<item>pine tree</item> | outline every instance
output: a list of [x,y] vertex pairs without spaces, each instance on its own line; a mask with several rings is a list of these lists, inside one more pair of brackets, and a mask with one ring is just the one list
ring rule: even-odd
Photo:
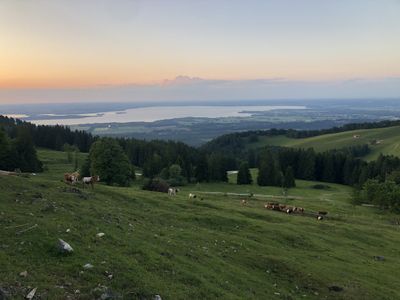
[[288,166],[285,172],[283,182],[283,187],[286,188],[291,188],[296,186],[295,181],[293,168],[290,166]]
[[268,151],[264,153],[263,154],[260,159],[259,174],[258,173],[257,181],[258,185],[263,186],[280,186],[281,184],[281,180],[279,174],[279,170],[277,166],[277,161],[276,161],[274,156]]
[[268,176],[269,172],[267,163],[263,161],[263,162],[260,163],[257,179],[257,184],[260,186],[267,186],[268,184]]
[[201,156],[198,160],[197,165],[195,169],[195,177],[198,182],[204,182],[209,181],[209,176],[208,165],[206,156]]
[[9,139],[2,129],[0,127],[0,169],[3,170],[10,170],[11,165],[10,158],[11,153],[9,152],[11,151],[10,147],[10,143]]
[[299,178],[307,180],[314,180],[315,178],[315,166],[316,160],[315,153],[313,149],[309,149],[305,150],[301,150],[298,163],[298,174]]
[[323,181],[330,182],[335,182],[335,177],[336,179],[335,173],[335,169],[333,157],[330,153],[326,153],[325,158],[324,156],[324,161],[322,177]]
[[13,152],[12,156],[15,156],[15,167],[18,168],[23,172],[37,172],[42,171],[42,164],[37,157],[37,155],[29,129],[24,127],[18,129],[17,138],[13,142]]
[[239,169],[237,176],[237,183],[238,185],[245,184],[250,184],[252,183],[252,179],[248,164],[248,163],[244,162],[246,163],[242,163]]

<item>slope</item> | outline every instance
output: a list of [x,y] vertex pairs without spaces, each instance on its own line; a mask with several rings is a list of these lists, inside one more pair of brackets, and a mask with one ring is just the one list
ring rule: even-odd
[[[169,197],[165,194],[141,191],[138,183],[128,189],[99,185],[93,190],[83,190],[78,186],[72,188],[61,181],[63,172],[72,169],[65,159],[65,153],[43,150],[38,153],[45,162],[47,172],[28,177],[0,176],[0,279],[1,291],[21,300],[33,287],[37,287],[37,296],[44,299],[90,299],[111,296],[127,299],[152,299],[158,294],[164,299],[318,299],[395,299],[400,297],[397,285],[400,269],[398,225],[394,225],[397,216],[370,208],[349,205],[350,188],[331,184],[329,189],[321,191],[312,188],[313,182],[298,181],[298,187],[289,192],[290,196],[279,201],[303,207],[308,211],[327,210],[330,218],[322,222],[308,216],[292,216],[263,209],[266,198],[250,198],[247,206],[241,206],[239,197],[229,196],[226,192],[250,192],[266,195],[281,196],[280,188],[263,188],[255,186],[239,186],[227,183],[200,184],[183,187],[176,197]],[[58,238],[68,241],[75,250],[72,255],[65,256],[58,253],[55,246]],[[189,200],[187,194],[194,191],[200,197]],[[386,257],[382,262],[373,259],[377,255]],[[26,269],[28,274],[25,278],[17,275]],[[87,263],[94,265],[90,270],[82,267]],[[98,232],[105,232],[105,237],[95,237]],[[223,194],[210,194],[213,190]]]
[[[384,154],[400,156],[400,126],[393,127],[357,130],[323,135],[313,137],[296,139],[283,136],[260,136],[257,143],[248,143],[248,148],[257,148],[269,145],[303,148],[313,148],[317,151],[324,151],[332,149],[338,149],[351,146],[369,144],[372,151],[364,159],[371,160],[376,159],[380,153]],[[371,144],[372,141],[378,142],[374,144]]]

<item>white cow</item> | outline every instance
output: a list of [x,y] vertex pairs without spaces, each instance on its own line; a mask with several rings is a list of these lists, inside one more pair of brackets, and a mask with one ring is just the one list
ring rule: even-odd
[[179,191],[179,189],[175,188],[169,188],[168,191],[168,195],[171,196],[175,196]]
[[82,179],[83,187],[84,189],[85,185],[91,185],[92,189],[94,189],[94,183],[95,183],[100,181],[100,177],[98,176],[93,176],[89,177],[83,177]]

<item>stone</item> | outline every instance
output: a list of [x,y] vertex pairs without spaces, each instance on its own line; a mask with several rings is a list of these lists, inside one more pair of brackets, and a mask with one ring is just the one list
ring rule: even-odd
[[25,298],[31,300],[29,299],[33,299],[37,290],[37,288],[35,288],[33,289],[29,292]]
[[19,272],[19,276],[23,277],[27,277],[28,273],[26,270],[24,271],[20,273]]
[[157,295],[154,296],[153,300],[162,300],[161,296],[157,294]]
[[74,251],[72,247],[66,242],[61,239],[59,239],[58,242],[58,248],[61,253],[72,253]]
[[97,237],[101,238],[102,237],[105,235],[103,232],[99,232],[101,233],[97,233],[96,236]]
[[384,261],[385,259],[385,257],[383,256],[374,256],[374,259],[377,261]]
[[332,285],[334,286],[330,286],[328,287],[329,291],[339,292],[343,291],[343,288],[338,286]]
[[92,264],[88,263],[84,265],[83,268],[86,269],[92,269],[94,266]]

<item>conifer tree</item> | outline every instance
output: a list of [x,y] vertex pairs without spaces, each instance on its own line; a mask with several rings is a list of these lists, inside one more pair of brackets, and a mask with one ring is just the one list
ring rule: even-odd
[[245,163],[242,163],[239,169],[237,176],[237,183],[238,185],[247,184],[251,184],[252,182],[252,177],[249,168],[248,163],[244,162]]

